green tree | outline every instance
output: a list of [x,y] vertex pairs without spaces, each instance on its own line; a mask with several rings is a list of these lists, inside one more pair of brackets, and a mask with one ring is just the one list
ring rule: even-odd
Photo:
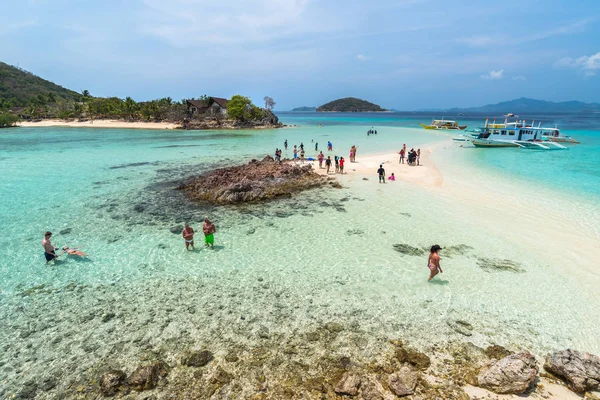
[[0,128],[9,127],[13,127],[18,120],[18,119],[19,118],[14,115],[9,113],[0,113]]
[[127,97],[124,102],[124,106],[125,114],[128,117],[132,119],[135,118],[135,115],[138,109],[138,106],[136,102],[131,97]]
[[230,100],[227,105],[227,112],[229,116],[233,119],[240,121],[245,121],[251,119],[251,111],[253,105],[249,97],[238,95],[234,95]]

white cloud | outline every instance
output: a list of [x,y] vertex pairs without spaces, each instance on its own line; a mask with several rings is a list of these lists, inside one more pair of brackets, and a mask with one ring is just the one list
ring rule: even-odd
[[517,76],[512,77],[512,80],[519,81],[525,81],[526,79],[527,78],[521,75]]
[[172,0],[168,2],[160,0],[141,0],[145,7],[139,23],[141,32],[158,38],[177,47],[190,47],[196,45],[225,44],[235,44],[273,40],[293,34],[327,32],[337,28],[335,21],[325,25],[309,6],[311,2],[307,0],[259,0],[255,1],[233,0],[222,2],[214,2],[203,0]]
[[474,47],[478,47],[487,46],[493,44],[493,43],[498,44],[499,40],[493,38],[489,36],[472,36],[470,37],[465,37],[457,39],[457,42],[462,43],[464,43]]
[[362,54],[357,54],[356,57],[357,60],[361,61],[365,61],[369,59],[370,58]]
[[596,76],[596,70],[600,70],[600,51],[590,56],[582,56],[578,58],[574,59],[569,57],[563,58],[557,61],[554,65],[558,68],[572,68],[583,72],[585,78],[589,77]]
[[479,76],[483,79],[490,80],[498,80],[503,78],[504,69],[499,69],[501,70],[492,70],[487,74]]

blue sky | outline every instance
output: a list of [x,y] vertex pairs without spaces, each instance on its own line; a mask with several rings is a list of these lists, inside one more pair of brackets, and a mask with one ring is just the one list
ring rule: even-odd
[[19,66],[73,90],[87,89],[95,96],[132,96],[136,101],[167,96],[178,99],[206,94],[225,97],[240,93],[249,96],[258,104],[266,94],[277,100],[276,110],[284,110],[299,106],[319,105],[339,97],[354,96],[378,103],[384,107],[405,110],[475,106],[517,98],[522,96],[555,101],[574,100],[600,102],[600,0],[523,0],[517,1],[365,0],[134,0],[126,1],[22,0],[1,5],[3,14],[11,17],[0,25],[0,61]]

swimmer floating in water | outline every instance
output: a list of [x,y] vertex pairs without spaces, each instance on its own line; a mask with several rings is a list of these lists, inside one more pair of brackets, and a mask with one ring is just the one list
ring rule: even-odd
[[70,248],[66,246],[65,246],[61,249],[63,250],[63,254],[65,253],[69,255],[74,255],[83,257],[87,257],[88,255],[79,249],[77,248]]

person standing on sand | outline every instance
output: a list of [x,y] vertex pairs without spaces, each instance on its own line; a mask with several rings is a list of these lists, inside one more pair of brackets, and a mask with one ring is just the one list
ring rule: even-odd
[[56,252],[57,248],[53,246],[50,239],[51,239],[52,234],[49,230],[45,234],[44,238],[42,241],[42,245],[44,249],[44,255],[46,259],[46,264],[47,264],[51,261],[57,258]]
[[190,245],[193,250],[195,250],[193,237],[195,232],[188,222],[185,222],[183,231],[182,232],[182,236],[185,242],[185,246],[187,251],[190,251],[189,250]]
[[339,160],[338,156],[334,156],[335,169],[335,173],[338,173],[339,171]]
[[431,281],[438,273],[443,273],[440,264],[440,257],[438,253],[442,248],[438,245],[433,245],[430,250],[430,254],[428,260],[428,267],[430,271],[430,275],[427,281]]
[[416,158],[417,166],[421,165],[420,164],[420,156],[421,154],[420,149],[417,149],[416,156]]
[[400,151],[399,153],[400,155],[399,163],[404,163],[405,157],[405,148],[403,147]]
[[351,161],[356,162],[356,155],[358,146],[354,146],[353,144],[354,151],[353,149],[353,160]]
[[339,170],[340,174],[343,174],[344,172],[344,165],[345,161],[343,157],[340,157],[339,162]]
[[322,163],[323,165],[324,155],[321,151],[318,156],[319,166],[320,169],[323,168]]
[[205,246],[208,247],[210,246],[211,249],[215,248],[214,247],[214,233],[216,233],[216,229],[214,224],[209,220],[207,216],[205,216],[204,221],[203,228],[203,232],[205,236]]
[[300,157],[301,163],[304,163],[304,159],[305,153],[303,148],[301,148],[300,153]]
[[287,138],[284,143],[284,148],[286,151],[288,147],[288,143]]
[[328,175],[330,170],[331,164],[331,158],[332,157],[328,156],[325,162],[326,166],[326,172]]
[[382,163],[377,171],[379,180],[379,183],[385,183],[385,171],[383,167],[383,165]]
[[298,146],[294,145],[293,152],[293,156],[294,162],[296,161],[298,153],[297,147]]

